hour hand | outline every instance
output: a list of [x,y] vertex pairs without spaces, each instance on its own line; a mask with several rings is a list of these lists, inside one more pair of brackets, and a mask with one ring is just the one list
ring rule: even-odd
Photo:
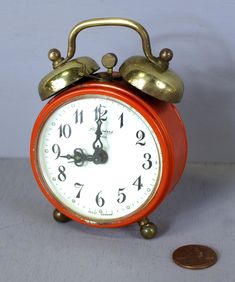
[[72,161],[69,161],[69,163],[73,163],[77,166],[79,167],[83,166],[86,161],[90,162],[94,162],[96,164],[103,164],[107,162],[108,158],[108,156],[106,152],[102,149],[98,147],[97,147],[93,155],[86,155],[82,149],[80,148],[76,148],[73,155],[68,154],[66,155],[60,155],[61,158],[65,158]]
[[62,156],[64,155],[60,155],[61,158],[67,158],[68,160],[73,159],[74,159],[74,156],[73,156],[69,154],[66,155]]
[[82,149],[78,148],[77,147],[74,151],[74,155],[66,154],[68,155],[62,155],[59,157],[65,158],[69,160],[73,160],[71,161],[69,162],[76,164],[74,165],[81,167],[79,166],[83,166],[86,159],[86,155],[84,153]]

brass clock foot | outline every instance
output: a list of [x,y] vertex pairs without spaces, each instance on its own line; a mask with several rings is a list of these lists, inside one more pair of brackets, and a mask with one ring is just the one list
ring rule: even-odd
[[140,227],[140,233],[144,239],[151,239],[155,237],[157,233],[157,227],[154,223],[150,222],[148,218],[143,218],[142,220],[138,222],[138,223]]
[[66,216],[59,211],[60,210],[55,209],[53,213],[53,215],[54,219],[58,222],[64,223],[70,221],[71,219]]

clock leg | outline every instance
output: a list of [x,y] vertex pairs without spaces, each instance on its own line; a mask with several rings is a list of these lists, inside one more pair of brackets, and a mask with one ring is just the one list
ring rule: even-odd
[[54,219],[58,222],[64,223],[70,221],[71,219],[66,216],[59,211],[60,210],[55,209],[53,213],[53,215]]
[[144,239],[151,239],[155,237],[157,233],[157,227],[154,223],[150,222],[148,218],[143,218],[142,220],[138,222],[138,223],[140,227],[140,233]]

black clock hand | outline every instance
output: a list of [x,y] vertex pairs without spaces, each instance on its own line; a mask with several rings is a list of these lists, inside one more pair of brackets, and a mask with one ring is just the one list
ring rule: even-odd
[[64,158],[65,158],[73,161],[69,161],[69,163],[74,163],[76,166],[80,167],[84,165],[85,161],[93,162],[96,164],[103,164],[107,162],[108,157],[107,153],[103,150],[97,147],[93,155],[88,155],[84,154],[83,150],[78,148],[74,150],[74,155],[66,154],[68,155],[62,155],[59,157]]
[[81,167],[79,166],[83,166],[86,160],[90,160],[88,159],[93,157],[92,156],[86,155],[85,154],[81,148],[76,148],[74,151],[74,155],[66,154],[68,155],[60,156],[61,158],[65,158],[69,160],[73,159],[72,160],[71,162],[75,164],[75,165]]
[[95,132],[96,136],[96,140],[93,143],[93,148],[96,150],[98,148],[102,149],[103,148],[103,144],[100,138],[101,138],[102,133],[101,129],[102,121],[100,118],[100,116],[97,121],[97,128]]
[[74,156],[68,154],[66,155],[62,155],[58,157],[63,158],[67,158],[68,160],[73,159],[74,159]]
[[86,155],[82,149],[80,148],[76,148],[74,151],[74,155],[66,154],[68,155],[62,155],[59,157],[64,158],[71,160],[69,163],[73,163],[77,166],[80,167],[84,165],[85,161],[93,162],[96,164],[102,164],[106,162],[108,157],[106,152],[103,150],[97,147],[94,154],[92,155]]
[[108,159],[108,155],[106,151],[103,150],[103,144],[101,140],[102,131],[101,129],[102,121],[106,120],[107,119],[102,119],[100,111],[97,113],[99,114],[96,124],[97,122],[97,128],[95,133],[96,135],[96,139],[93,143],[93,149],[95,150],[93,156],[93,162],[96,164],[102,164],[106,163]]

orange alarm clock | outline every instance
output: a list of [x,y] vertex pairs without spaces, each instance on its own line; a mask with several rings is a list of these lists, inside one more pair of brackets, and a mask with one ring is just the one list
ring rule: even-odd
[[[148,33],[140,24],[131,20],[118,18],[103,18],[87,20],[78,24],[70,31],[67,58],[63,59],[57,49],[49,50],[49,57],[53,63],[54,70],[43,78],[39,85],[39,93],[42,100],[52,98],[42,110],[35,123],[32,134],[30,153],[33,172],[37,182],[43,193],[49,201],[55,207],[54,217],[57,221],[65,222],[71,219],[95,227],[119,227],[138,222],[140,226],[141,235],[147,239],[153,238],[157,231],[156,225],[149,221],[148,216],[153,210],[157,208],[179,180],[183,172],[187,157],[187,140],[184,125],[176,108],[173,104],[181,100],[183,93],[183,83],[176,73],[168,68],[173,55],[171,49],[163,49],[157,58],[152,55]],[[75,52],[77,35],[83,29],[96,26],[112,26],[126,26],[138,32],[142,40],[145,56],[134,56],[126,60],[121,66],[118,72],[112,72],[117,62],[117,57],[111,53],[104,55],[102,59],[103,66],[107,67],[107,72],[96,73],[100,66],[90,57],[81,57],[71,60]]]

